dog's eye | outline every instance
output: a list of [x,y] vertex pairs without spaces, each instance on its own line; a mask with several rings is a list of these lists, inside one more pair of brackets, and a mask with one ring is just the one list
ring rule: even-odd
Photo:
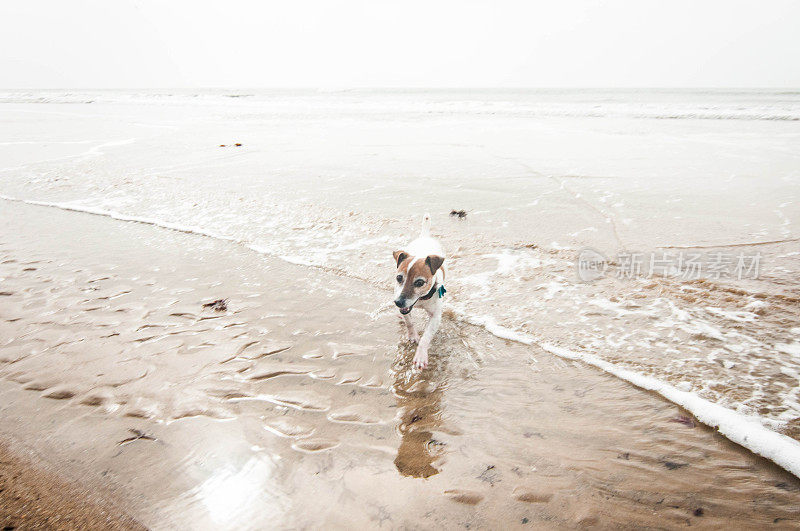
[[397,275],[396,279],[398,283],[402,283],[403,279],[403,276],[401,275]]
[[422,279],[417,279],[414,283],[415,286],[418,287],[422,287],[425,283],[426,282]]

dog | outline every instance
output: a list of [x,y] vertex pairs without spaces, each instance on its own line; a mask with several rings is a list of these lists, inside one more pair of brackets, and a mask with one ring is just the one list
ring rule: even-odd
[[[415,368],[420,369],[428,368],[428,352],[431,342],[441,323],[443,304],[445,272],[444,264],[445,254],[439,242],[430,236],[431,219],[429,214],[424,214],[422,229],[419,237],[411,242],[402,250],[398,250],[393,253],[397,268],[395,280],[395,304],[398,308],[407,328],[409,342],[418,344],[413,362]],[[430,315],[421,340],[409,316],[414,307],[421,307]]]

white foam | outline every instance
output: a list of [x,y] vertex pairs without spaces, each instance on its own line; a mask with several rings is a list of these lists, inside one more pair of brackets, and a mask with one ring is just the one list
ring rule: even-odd
[[743,311],[727,311],[717,307],[711,307],[709,306],[705,309],[710,313],[728,319],[739,322],[747,322],[754,321],[758,316],[754,313]]
[[780,344],[774,346],[780,351],[789,354],[793,356],[800,357],[800,342],[792,342],[794,343]]
[[543,297],[545,300],[549,300],[553,298],[555,294],[560,292],[565,289],[565,285],[558,281],[554,280],[549,282],[538,285],[535,290],[543,289],[547,291]]
[[532,345],[536,342],[533,337],[527,334],[497,324],[494,318],[490,316],[471,316],[459,312],[461,318],[471,324],[482,327],[497,337],[510,340],[528,345]]
[[[40,160],[34,161],[24,164],[11,167],[0,168],[0,171],[7,172],[23,169],[33,164],[51,163],[56,162],[74,159],[87,159],[100,156],[104,154],[103,149],[118,146],[131,144],[135,142],[135,138],[99,143],[86,151],[53,159]],[[90,142],[80,141],[73,142],[41,142],[42,145],[50,143],[69,144],[84,144]],[[6,143],[7,146],[13,143]]]
[[800,442],[772,430],[764,425],[760,417],[745,415],[704,399],[691,392],[681,390],[676,387],[656,379],[619,367],[592,354],[575,352],[546,342],[536,342],[541,348],[563,358],[585,362],[644,389],[656,392],[689,411],[701,422],[716,429],[729,439],[757,454],[771,460],[796,476],[800,477]]
[[0,142],[0,146],[23,145],[40,145],[57,144],[61,145],[88,144],[96,141],[90,140],[60,141],[40,140],[38,141],[16,141]]
[[[570,234],[570,236],[575,237],[584,232],[598,232],[597,228],[593,226],[591,226],[586,228],[582,229]],[[600,198],[601,202],[604,198]]]
[[751,310],[758,310],[766,308],[769,304],[766,302],[759,300],[754,300],[746,305],[744,309]]
[[163,221],[157,219],[144,217],[132,216],[113,211],[92,207],[63,202],[54,202],[20,199],[0,194],[0,199],[32,205],[49,207],[107,217],[118,220],[146,224],[180,232],[196,234],[205,236],[225,241],[230,241],[239,242],[235,238],[219,234],[202,228]]
[[582,361],[641,388],[655,392],[690,412],[701,422],[715,429],[732,441],[763,457],[771,460],[796,476],[800,477],[800,442],[774,431],[766,423],[777,429],[782,423],[769,421],[758,416],[735,411],[705,399],[692,392],[690,383],[682,382],[678,385],[685,390],[654,378],[618,366],[592,354],[576,352],[538,339],[533,336],[500,325],[490,316],[476,316],[460,315],[465,321],[482,327],[495,336],[528,345],[536,345],[548,352],[565,359]]

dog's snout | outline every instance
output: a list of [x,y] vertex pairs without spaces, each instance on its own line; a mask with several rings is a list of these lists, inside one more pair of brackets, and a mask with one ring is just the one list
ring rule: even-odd
[[405,306],[405,302],[406,302],[404,298],[399,298],[394,300],[394,302],[397,307],[401,308]]

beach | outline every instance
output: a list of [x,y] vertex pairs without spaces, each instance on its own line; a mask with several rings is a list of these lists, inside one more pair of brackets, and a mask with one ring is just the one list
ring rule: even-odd
[[146,529],[126,515],[123,510],[96,492],[63,480],[59,472],[48,472],[42,461],[23,457],[24,451],[20,448],[11,451],[4,446],[0,448],[0,523],[4,529]]
[[[380,527],[640,527],[796,525],[798,517],[800,337],[797,222],[800,95],[776,92],[430,91],[263,92],[253,91],[5,91],[0,94],[0,416],[0,438],[14,451],[34,452],[52,470],[147,528]],[[392,305],[393,253],[417,234],[425,211],[448,252],[447,310],[426,371],[413,371],[399,316]],[[578,267],[587,249],[603,264],[595,276]],[[701,270],[687,270],[690,252]]]

